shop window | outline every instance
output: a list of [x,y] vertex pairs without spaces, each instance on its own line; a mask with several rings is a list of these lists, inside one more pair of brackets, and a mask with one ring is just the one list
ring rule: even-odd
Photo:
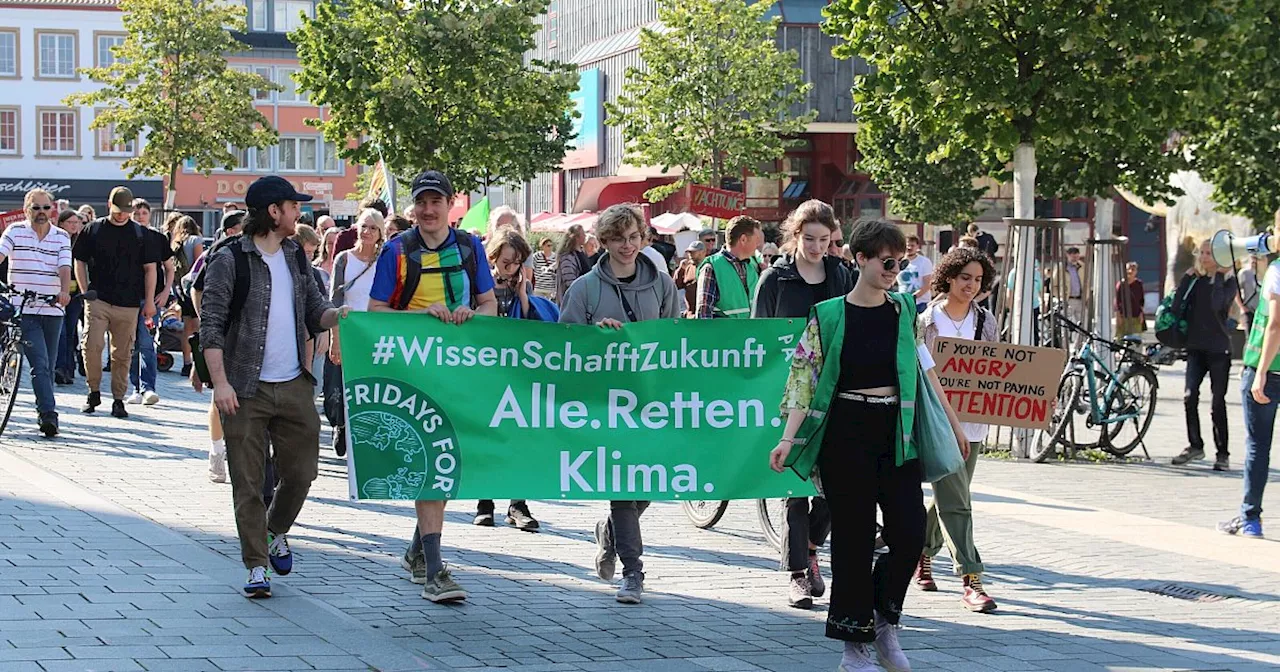
[[1090,202],[1086,200],[1074,200],[1072,201],[1063,201],[1061,204],[1061,217],[1072,219],[1078,219],[1085,220],[1090,218],[1089,211]]

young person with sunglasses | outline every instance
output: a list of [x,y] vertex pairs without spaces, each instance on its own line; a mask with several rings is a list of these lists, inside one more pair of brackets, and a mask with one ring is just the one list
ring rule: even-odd
[[[762,273],[753,301],[752,318],[804,318],[820,302],[847,294],[853,287],[852,279],[840,258],[827,255],[830,239],[839,228],[832,206],[819,200],[809,200],[792,212],[782,226],[786,239],[782,247],[783,256]],[[830,516],[825,498],[789,497],[781,536],[784,540],[781,559],[782,569],[789,573],[788,601],[790,606],[802,609],[812,608],[813,598],[825,595],[826,586],[819,567],[817,550],[825,542],[830,529]]]
[[[937,586],[932,575],[932,561],[945,543],[952,558],[956,574],[963,577],[964,592],[961,602],[967,610],[983,613],[995,612],[997,605],[986,593],[981,580],[984,567],[974,540],[970,485],[979,455],[988,431],[988,424],[964,422],[962,427],[970,449],[964,469],[933,484],[933,501],[927,510],[926,543],[915,573],[915,586],[927,592],[937,591]],[[990,291],[994,283],[995,270],[990,257],[976,247],[958,246],[949,251],[939,262],[935,270],[931,288],[935,298],[920,316],[919,325],[925,344],[930,350],[939,336],[984,341],[998,341],[998,329],[995,317],[980,304],[979,297]]]
[[[832,595],[826,623],[826,636],[846,642],[839,672],[872,672],[877,669],[867,646],[873,643],[879,663],[892,672],[910,671],[910,664],[898,641],[897,631],[905,596],[925,539],[925,519],[919,459],[911,434],[921,368],[937,396],[943,397],[929,353],[917,337],[915,296],[893,292],[907,246],[900,228],[884,220],[864,220],[854,228],[849,240],[862,273],[849,294],[816,304],[794,354],[781,405],[787,419],[780,442],[770,455],[770,466],[779,473],[789,466],[805,479],[814,476],[829,505],[832,527]],[[874,549],[877,504],[884,515],[883,537],[890,549],[870,567]],[[942,405],[963,454],[969,453],[963,430],[953,410]]]

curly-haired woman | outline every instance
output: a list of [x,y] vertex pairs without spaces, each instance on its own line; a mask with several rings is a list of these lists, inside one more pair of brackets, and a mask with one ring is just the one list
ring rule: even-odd
[[[973,529],[970,484],[988,428],[987,424],[964,422],[963,429],[970,448],[966,461],[966,469],[933,484],[934,499],[927,511],[926,542],[915,573],[915,584],[919,589],[930,592],[938,590],[932,575],[932,561],[945,543],[952,558],[956,574],[963,577],[964,591],[961,605],[972,611],[986,613],[996,610],[997,605],[985,592],[981,580],[984,568],[973,538]],[[932,288],[935,298],[919,317],[919,329],[930,351],[939,336],[972,340],[998,341],[998,331],[995,317],[976,300],[991,290],[995,277],[995,270],[989,255],[976,248],[960,246],[949,251],[939,262],[933,273]]]

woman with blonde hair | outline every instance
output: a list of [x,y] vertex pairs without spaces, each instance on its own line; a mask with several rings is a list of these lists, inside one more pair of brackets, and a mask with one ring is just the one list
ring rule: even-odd
[[[361,212],[356,221],[357,238],[354,248],[337,253],[334,260],[330,294],[334,307],[350,306],[353,311],[364,312],[368,310],[377,257],[385,240],[384,220],[378,211],[370,208]],[[324,412],[333,430],[333,449],[339,457],[345,456],[347,447],[343,401],[341,358],[339,331],[336,327],[330,330],[330,343],[323,373]]]

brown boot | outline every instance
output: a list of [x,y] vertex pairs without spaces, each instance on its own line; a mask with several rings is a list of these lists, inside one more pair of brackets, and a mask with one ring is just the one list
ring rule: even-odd
[[913,577],[916,587],[925,592],[936,592],[938,588],[932,576],[932,557],[922,554]]
[[989,613],[998,609],[995,601],[987,595],[981,581],[980,574],[968,574],[963,577],[964,587],[964,593],[962,599],[962,603],[968,610],[981,613]]

